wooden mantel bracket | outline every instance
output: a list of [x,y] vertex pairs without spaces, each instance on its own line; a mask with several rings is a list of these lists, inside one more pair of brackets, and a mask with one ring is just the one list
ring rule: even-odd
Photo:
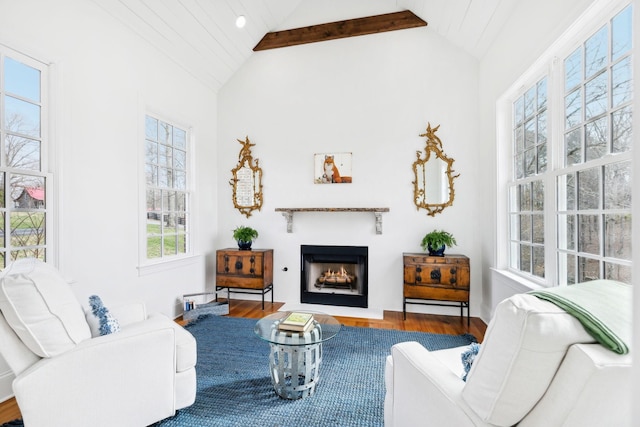
[[427,26],[427,22],[417,16],[409,10],[347,20],[267,33],[252,50],[257,51],[284,47],[343,38],[411,28],[423,26]]
[[370,212],[374,213],[375,217],[376,234],[382,234],[382,212],[389,212],[390,208],[276,208],[275,212],[282,212],[282,214],[285,218],[287,222],[287,233],[292,233],[293,229],[293,214],[296,212]]

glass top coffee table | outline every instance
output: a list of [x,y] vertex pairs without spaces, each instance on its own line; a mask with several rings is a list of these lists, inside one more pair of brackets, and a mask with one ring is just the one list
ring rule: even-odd
[[277,394],[281,397],[288,399],[298,399],[311,396],[314,392],[319,379],[319,370],[322,358],[322,343],[334,337],[340,331],[341,325],[334,317],[322,313],[306,311],[296,311],[296,313],[306,313],[311,314],[313,318],[306,331],[294,331],[282,330],[281,323],[293,312],[277,312],[260,319],[256,324],[254,330],[256,335],[270,344],[270,351],[269,358],[272,383]]

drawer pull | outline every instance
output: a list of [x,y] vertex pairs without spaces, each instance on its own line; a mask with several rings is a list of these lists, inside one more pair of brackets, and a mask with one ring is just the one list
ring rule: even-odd
[[421,276],[417,275],[419,276],[416,276],[416,282],[421,282]]
[[227,266],[225,266],[225,269],[224,269],[227,274],[229,271],[229,267]]
[[243,268],[243,264],[241,260],[237,260],[239,261],[236,261],[235,266],[236,270],[241,270]]
[[457,283],[456,282],[456,278],[455,277],[451,277],[450,279],[450,283],[453,284]]
[[254,274],[255,273],[255,269],[253,268],[250,269],[250,274]]
[[433,269],[430,274],[431,279],[434,280],[440,280],[441,278],[441,274],[440,269]]
[[456,274],[457,271],[456,268],[451,268],[450,272],[452,275]]
[[418,273],[422,272],[422,268],[418,266],[417,268],[416,266],[416,272]]

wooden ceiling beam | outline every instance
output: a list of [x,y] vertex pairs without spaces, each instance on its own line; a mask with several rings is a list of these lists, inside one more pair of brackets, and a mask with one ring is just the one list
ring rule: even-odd
[[424,26],[428,23],[409,11],[407,11],[397,12],[373,16],[346,20],[281,31],[267,33],[253,49],[255,51],[271,49],[343,38],[411,28]]

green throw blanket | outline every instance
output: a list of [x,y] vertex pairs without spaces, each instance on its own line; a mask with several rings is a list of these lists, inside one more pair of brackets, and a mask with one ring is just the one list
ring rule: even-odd
[[623,283],[609,280],[596,280],[573,285],[529,292],[539,298],[553,303],[578,319],[586,329],[599,343],[617,353],[622,354],[628,353],[632,335],[632,286]]

